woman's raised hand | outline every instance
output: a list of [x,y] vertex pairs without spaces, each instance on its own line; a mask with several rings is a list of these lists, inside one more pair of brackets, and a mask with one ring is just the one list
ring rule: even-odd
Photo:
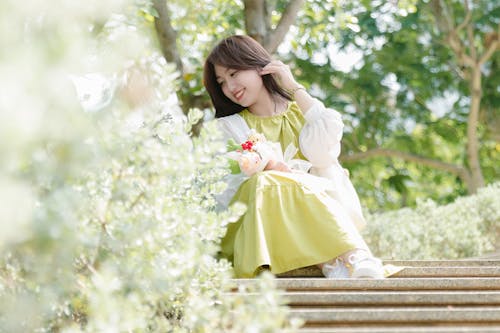
[[314,105],[315,101],[313,97],[309,95],[305,88],[296,81],[292,74],[289,66],[280,61],[274,60],[262,68],[260,75],[272,74],[275,75],[275,79],[278,81],[282,88],[290,92],[291,98],[295,100],[299,107],[301,111],[305,114]]
[[296,89],[299,85],[295,80],[289,66],[278,60],[274,60],[262,68],[260,75],[274,74],[276,78],[283,88],[287,90],[292,90]]

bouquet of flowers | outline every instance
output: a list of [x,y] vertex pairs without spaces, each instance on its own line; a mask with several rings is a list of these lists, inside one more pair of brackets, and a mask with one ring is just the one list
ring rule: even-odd
[[295,166],[299,165],[298,170],[303,169],[305,164],[310,164],[309,162],[301,160],[291,160],[299,150],[292,144],[289,145],[283,154],[280,144],[276,142],[271,142],[267,140],[263,134],[259,133],[252,129],[249,133],[247,140],[241,144],[237,144],[233,139],[229,140],[228,145],[228,156],[230,159],[230,166],[232,173],[238,173],[243,172],[246,176],[251,176],[256,173],[264,170],[270,161],[277,162],[285,162],[291,169]]

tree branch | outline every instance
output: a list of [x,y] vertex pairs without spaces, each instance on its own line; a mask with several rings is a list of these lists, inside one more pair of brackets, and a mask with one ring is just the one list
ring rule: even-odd
[[[465,47],[462,41],[459,37],[458,33],[467,25],[470,20],[466,18],[458,27],[454,27],[452,16],[445,4],[438,0],[432,0],[430,3],[435,20],[439,30],[446,35],[445,42],[454,52],[461,64],[471,67],[475,65],[475,60],[465,52]],[[470,16],[470,13],[466,14]]]
[[264,42],[264,46],[270,53],[274,53],[277,49],[280,44],[283,40],[290,28],[294,23],[296,19],[298,13],[302,7],[306,0],[291,0],[286,7],[280,19],[278,24],[274,30],[270,32]]
[[495,40],[491,43],[486,51],[481,57],[478,63],[479,65],[480,66],[484,64],[494,53],[496,51],[500,49],[500,33],[498,34],[497,35],[497,39]]
[[155,17],[155,26],[160,44],[161,50],[163,55],[168,62],[175,64],[177,69],[182,75],[183,71],[183,65],[180,57],[178,52],[177,43],[177,34],[173,27],[171,23],[170,16],[168,10],[167,4],[167,0],[153,0],[153,6],[158,13],[159,17]]
[[437,169],[446,171],[457,176],[468,185],[471,181],[469,173],[464,167],[424,157],[419,155],[383,148],[375,148],[361,153],[357,153],[340,157],[341,162],[354,162],[365,159],[377,157],[386,157],[403,159],[403,160],[416,163]]
[[412,91],[415,97],[415,99],[416,103],[422,107],[430,113],[432,114],[436,114],[436,112],[435,112],[430,108],[428,106],[422,98],[417,94],[411,90],[409,91]]
[[448,35],[447,40],[448,44],[450,47],[454,52],[459,62],[460,63],[469,67],[471,67],[475,66],[475,59],[465,52],[465,48],[463,43],[458,36],[458,35],[455,30],[452,30]]
[[[441,18],[445,20],[447,32],[448,32],[452,31],[454,26],[453,21],[454,23],[454,17],[452,12],[450,12],[449,7],[447,7],[443,0],[437,0],[436,3],[439,8],[439,16],[441,16]],[[437,15],[436,18],[438,17]]]
[[[474,45],[474,34],[473,27],[471,24],[467,24],[466,29],[467,27],[467,34],[469,45],[470,52],[471,56],[474,61],[477,61],[477,51]],[[469,6],[468,0],[464,0],[464,5],[466,13],[467,13],[466,16],[470,15],[471,12]]]
[[461,24],[457,26],[455,30],[457,33],[469,24],[470,20],[472,16],[472,14],[470,10],[469,9],[468,5],[467,0],[465,0],[466,6],[466,16]]

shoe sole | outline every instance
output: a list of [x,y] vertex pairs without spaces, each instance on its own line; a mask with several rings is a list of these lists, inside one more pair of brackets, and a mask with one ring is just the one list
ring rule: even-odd
[[374,270],[369,268],[361,268],[352,273],[352,278],[362,278],[379,279],[383,279],[384,277],[383,273]]

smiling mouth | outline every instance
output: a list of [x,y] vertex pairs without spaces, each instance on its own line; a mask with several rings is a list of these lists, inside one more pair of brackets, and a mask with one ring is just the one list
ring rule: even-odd
[[243,89],[241,90],[240,90],[234,94],[234,96],[237,101],[241,100],[242,97],[244,93],[244,89]]

